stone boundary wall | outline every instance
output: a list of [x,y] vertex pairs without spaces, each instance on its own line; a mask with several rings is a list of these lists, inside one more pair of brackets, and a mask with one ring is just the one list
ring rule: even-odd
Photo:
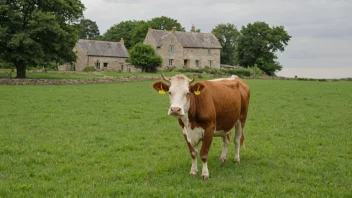
[[161,80],[161,76],[127,76],[125,77],[104,77],[100,78],[80,79],[24,79],[4,78],[0,78],[0,84],[13,85],[27,85],[31,84],[50,85],[54,85],[75,84],[100,84],[105,83],[126,82],[140,81],[153,80]]

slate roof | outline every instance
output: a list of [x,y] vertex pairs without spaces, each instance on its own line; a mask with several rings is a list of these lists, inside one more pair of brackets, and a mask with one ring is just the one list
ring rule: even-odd
[[126,58],[130,56],[129,55],[127,50],[124,45],[123,45],[119,42],[112,42],[93,40],[88,40],[80,39],[77,44],[87,53],[87,55],[95,56],[114,57],[122,57]]
[[160,47],[165,39],[171,34],[174,34],[182,46],[186,48],[210,48],[214,49],[215,48],[219,49],[222,48],[219,42],[215,36],[211,33],[190,32],[171,31],[150,29],[152,35],[156,42],[158,47]]

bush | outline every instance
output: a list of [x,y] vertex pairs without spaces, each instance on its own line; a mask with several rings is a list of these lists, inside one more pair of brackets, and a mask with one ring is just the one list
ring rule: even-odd
[[223,76],[236,75],[240,77],[253,77],[255,78],[261,76],[263,73],[263,71],[262,71],[256,66],[249,68],[232,69],[228,70],[223,70],[212,68],[207,66],[202,69],[183,68],[179,69],[175,68],[176,67],[169,68],[163,71],[170,72],[189,73],[193,73],[201,75],[202,74],[214,75],[214,77],[219,76]]
[[260,69],[255,63],[254,67],[247,68],[250,70],[251,74],[252,77],[256,78],[262,75],[263,73],[262,69],[261,71]]
[[9,69],[14,68],[13,64],[11,63],[5,62],[0,60],[0,68],[5,69]]
[[96,68],[93,66],[88,66],[84,68],[83,71],[86,72],[92,72],[96,71]]

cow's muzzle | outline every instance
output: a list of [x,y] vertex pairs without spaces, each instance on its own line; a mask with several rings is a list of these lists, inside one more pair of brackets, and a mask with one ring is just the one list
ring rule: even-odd
[[183,114],[183,112],[181,108],[179,107],[170,107],[169,111],[169,115],[178,116],[184,115]]

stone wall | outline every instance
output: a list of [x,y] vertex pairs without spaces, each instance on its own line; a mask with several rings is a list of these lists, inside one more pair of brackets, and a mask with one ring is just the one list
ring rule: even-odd
[[104,83],[125,82],[141,81],[150,80],[161,80],[161,76],[129,76],[127,77],[104,77],[100,78],[82,79],[24,79],[4,78],[0,78],[0,84],[15,85],[25,85],[34,84],[49,85],[53,85],[74,84],[97,84]]
[[[203,68],[206,66],[217,69],[220,69],[220,49],[210,49],[210,54],[208,50],[209,49],[201,48],[184,48],[183,51],[183,55],[184,59],[188,59],[190,62],[190,68],[194,68],[195,69],[199,68]],[[199,60],[199,66],[196,65],[196,60]],[[211,63],[209,62],[210,60],[211,62]]]
[[[88,64],[89,66],[93,66],[95,67],[97,62],[99,62],[100,63],[100,70],[109,71],[125,71],[127,72],[126,62],[125,62],[127,58],[108,57],[89,56],[88,57]],[[85,67],[77,69],[76,67],[76,71],[82,71],[86,66]],[[104,67],[104,64],[107,64],[107,67]],[[97,68],[98,69],[99,71],[99,68]]]
[[[178,41],[174,34],[170,34],[163,42],[162,46],[156,49],[157,53],[163,58],[163,61],[162,68],[165,68],[175,66],[180,68],[183,67],[184,62],[183,61],[183,48],[182,46]],[[172,65],[169,65],[169,59],[173,59],[173,61]],[[172,53],[170,50],[170,46],[173,46],[174,51]]]
[[145,39],[144,40],[144,44],[149,44],[154,47],[155,51],[157,48],[157,44],[151,33],[151,31],[148,31],[148,32]]

